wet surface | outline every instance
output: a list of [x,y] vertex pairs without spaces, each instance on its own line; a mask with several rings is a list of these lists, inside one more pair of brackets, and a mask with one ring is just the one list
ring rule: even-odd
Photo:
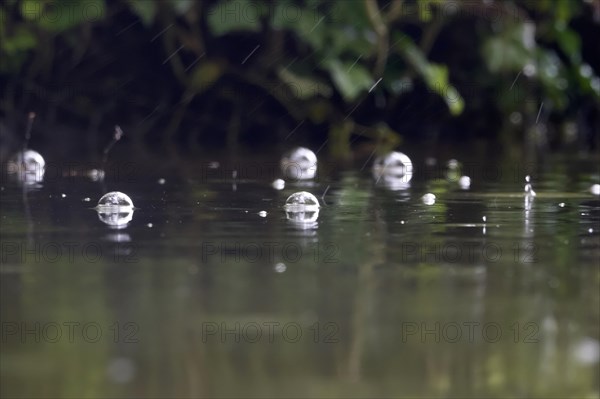
[[[522,162],[505,154],[483,159],[460,158],[460,173],[451,173],[445,157],[433,161],[407,150],[415,165],[410,185],[374,179],[369,166],[341,167],[320,158],[315,181],[287,181],[280,191],[271,185],[280,175],[278,160],[268,155],[227,160],[215,156],[205,161],[183,161],[171,168],[159,162],[114,160],[104,182],[94,182],[84,173],[64,173],[64,163],[48,158],[43,184],[26,189],[3,175],[1,201],[2,264],[0,268],[2,339],[0,363],[2,397],[266,397],[391,397],[424,395],[431,397],[597,397],[599,390],[600,286],[600,200],[589,191],[599,179],[597,157],[549,156],[543,162]],[[129,221],[116,227],[103,222],[93,208],[108,191],[122,191],[136,204]],[[317,217],[308,221],[286,214],[283,206],[291,194],[302,191],[313,193],[320,202]],[[525,176],[530,175],[534,197],[525,194]],[[432,204],[423,203],[426,193],[436,196]],[[469,187],[459,183],[462,176],[470,177]]]

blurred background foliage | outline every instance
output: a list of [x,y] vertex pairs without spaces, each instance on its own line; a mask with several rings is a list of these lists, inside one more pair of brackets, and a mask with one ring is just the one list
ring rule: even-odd
[[[312,142],[326,145],[335,157],[346,158],[374,145],[386,150],[399,144],[403,138],[420,139],[491,137],[518,140],[528,136],[540,145],[562,147],[573,141],[588,149],[599,145],[600,61],[596,45],[600,32],[600,0],[477,0],[461,2],[445,0],[278,0],[176,0],[154,1],[114,0],[4,0],[0,7],[0,68],[2,143],[10,145],[21,128],[26,111],[35,110],[46,126],[61,124],[78,127],[81,148],[97,148],[97,132],[110,132],[115,122],[128,127],[129,136],[146,145],[192,151],[198,145],[256,146],[268,143]],[[39,133],[40,141],[55,142],[68,134],[54,131],[52,137]]]

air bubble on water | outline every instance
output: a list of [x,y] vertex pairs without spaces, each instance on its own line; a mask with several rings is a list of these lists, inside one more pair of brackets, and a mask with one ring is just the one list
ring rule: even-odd
[[319,214],[319,204],[317,199],[313,194],[306,192],[300,192],[293,194],[288,198],[284,207],[286,212],[286,218],[294,223],[304,229],[315,228],[317,225],[317,221]]
[[115,192],[110,192],[104,195],[99,199],[97,208],[120,208],[129,207],[133,208],[134,206],[132,201],[130,197],[122,192],[114,191]]
[[278,273],[282,273],[286,271],[287,267],[284,263],[280,262],[274,266],[274,270]]
[[153,224],[151,223],[147,223],[147,227],[150,228],[154,227],[153,226]]
[[392,152],[385,155],[378,157],[374,162],[372,169],[372,174],[378,183],[381,179],[385,185],[392,189],[403,189],[408,187],[413,175],[413,169],[412,162],[408,156],[400,152]]
[[263,211],[258,212],[258,214],[259,216],[264,218],[265,217],[267,216],[267,212],[263,210]]
[[16,175],[18,181],[26,185],[30,185],[40,183],[42,182],[45,171],[45,161],[41,154],[33,150],[27,149],[28,150],[21,151],[14,155],[8,163],[7,169],[8,173]]
[[61,198],[66,198],[66,194],[62,193],[61,196]]
[[317,198],[312,194],[303,190],[302,192],[298,192],[291,195],[287,198],[285,206],[286,211],[294,212],[295,211],[303,211],[318,210],[320,206]]
[[298,147],[284,154],[280,162],[281,170],[285,177],[296,180],[301,180],[312,179],[315,177],[317,170],[317,158],[315,153],[310,149],[302,147]]
[[86,197],[82,200],[85,202],[90,202],[91,200],[91,198],[87,197]]
[[563,202],[562,202],[558,204],[559,207],[564,208],[565,207],[565,203]]
[[110,192],[101,197],[96,208],[100,220],[111,227],[116,228],[124,228],[132,220],[134,211],[133,203],[129,196],[121,192]]
[[461,176],[458,183],[461,189],[465,190],[469,189],[471,184],[471,180],[470,177],[466,176]]
[[285,181],[282,179],[277,179],[272,182],[272,187],[276,189],[277,190],[281,190],[285,188]]
[[431,205],[435,204],[436,198],[436,196],[435,195],[431,193],[428,193],[424,195],[421,197],[422,201],[425,205]]
[[403,220],[402,219],[400,223],[402,224],[405,224],[405,221]]
[[159,178],[157,182],[160,185],[164,185],[166,182],[167,181],[163,178]]
[[590,234],[593,233],[593,228],[589,228],[588,231]]
[[600,184],[593,184],[590,188],[590,193],[597,196],[600,196]]

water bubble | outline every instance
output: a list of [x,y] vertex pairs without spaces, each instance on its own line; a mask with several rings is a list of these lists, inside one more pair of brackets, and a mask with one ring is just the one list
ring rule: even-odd
[[87,197],[86,197],[82,200],[85,202],[90,202],[91,200],[91,198]]
[[147,227],[150,228],[154,227],[153,226],[153,224],[151,223],[147,223]]
[[317,198],[312,194],[306,191],[302,191],[290,195],[286,201],[285,207],[286,211],[294,212],[295,211],[311,211],[318,210],[320,206]]
[[95,208],[98,213],[99,219],[104,223],[114,228],[124,228],[132,220],[134,209],[133,203],[129,196],[121,192],[110,192],[101,197],[96,208]]
[[63,193],[61,194],[61,198],[66,198],[67,195]]
[[408,184],[412,178],[413,172],[412,162],[408,156],[400,152],[392,152],[376,158],[372,168],[373,177],[378,181],[382,179],[384,183],[392,189],[397,188],[399,189],[408,187]]
[[299,225],[304,229],[314,227],[316,227],[316,222],[319,215],[319,203],[317,199],[313,194],[306,192],[298,192],[293,194],[288,198],[284,207],[286,212],[286,218],[291,221]]
[[115,192],[110,192],[102,196],[99,201],[97,208],[114,208],[129,207],[133,208],[134,206],[132,201],[130,197],[122,192],[114,191]]
[[160,185],[164,185],[166,182],[167,181],[163,178],[159,178],[157,182]]
[[482,217],[483,222],[486,222],[487,221],[487,217],[485,216]]
[[287,267],[284,263],[280,262],[274,266],[274,270],[278,273],[282,273],[286,271]]
[[272,186],[274,188],[277,190],[281,190],[285,188],[285,181],[282,179],[277,179],[273,181]]
[[267,212],[263,210],[263,211],[258,212],[258,214],[259,216],[264,218],[265,217],[267,216]]
[[558,204],[559,207],[564,208],[565,207],[565,203],[563,202],[562,202]]
[[314,152],[309,149],[302,147],[298,147],[286,153],[282,158],[280,164],[281,169],[284,175],[290,179],[299,180],[313,179],[315,177],[317,169],[317,158]]
[[45,170],[45,160],[38,152],[29,149],[27,150],[21,151],[14,155],[7,165],[7,170],[9,174],[14,174],[18,181],[26,185],[31,185],[43,182]]
[[421,197],[422,201],[425,205],[431,205],[435,204],[436,198],[436,196],[432,193],[428,193],[424,195]]
[[522,114],[519,112],[512,112],[509,117],[510,122],[515,125],[517,125],[521,123],[522,121]]
[[597,196],[600,196],[600,184],[593,184],[590,188],[590,193]]
[[459,183],[460,188],[464,190],[469,189],[471,184],[471,180],[470,177],[466,176],[461,176],[458,183]]

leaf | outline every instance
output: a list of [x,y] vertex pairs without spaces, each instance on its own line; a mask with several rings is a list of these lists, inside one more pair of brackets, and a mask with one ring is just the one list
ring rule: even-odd
[[261,27],[260,20],[264,13],[264,5],[255,1],[245,0],[229,0],[218,3],[208,11],[208,16],[207,21],[210,31],[217,36],[221,36],[234,31],[259,31]]
[[326,69],[329,71],[334,84],[342,95],[345,101],[350,102],[357,98],[360,93],[371,88],[374,84],[373,79],[370,73],[362,64],[344,63],[336,59],[331,59],[324,62]]

